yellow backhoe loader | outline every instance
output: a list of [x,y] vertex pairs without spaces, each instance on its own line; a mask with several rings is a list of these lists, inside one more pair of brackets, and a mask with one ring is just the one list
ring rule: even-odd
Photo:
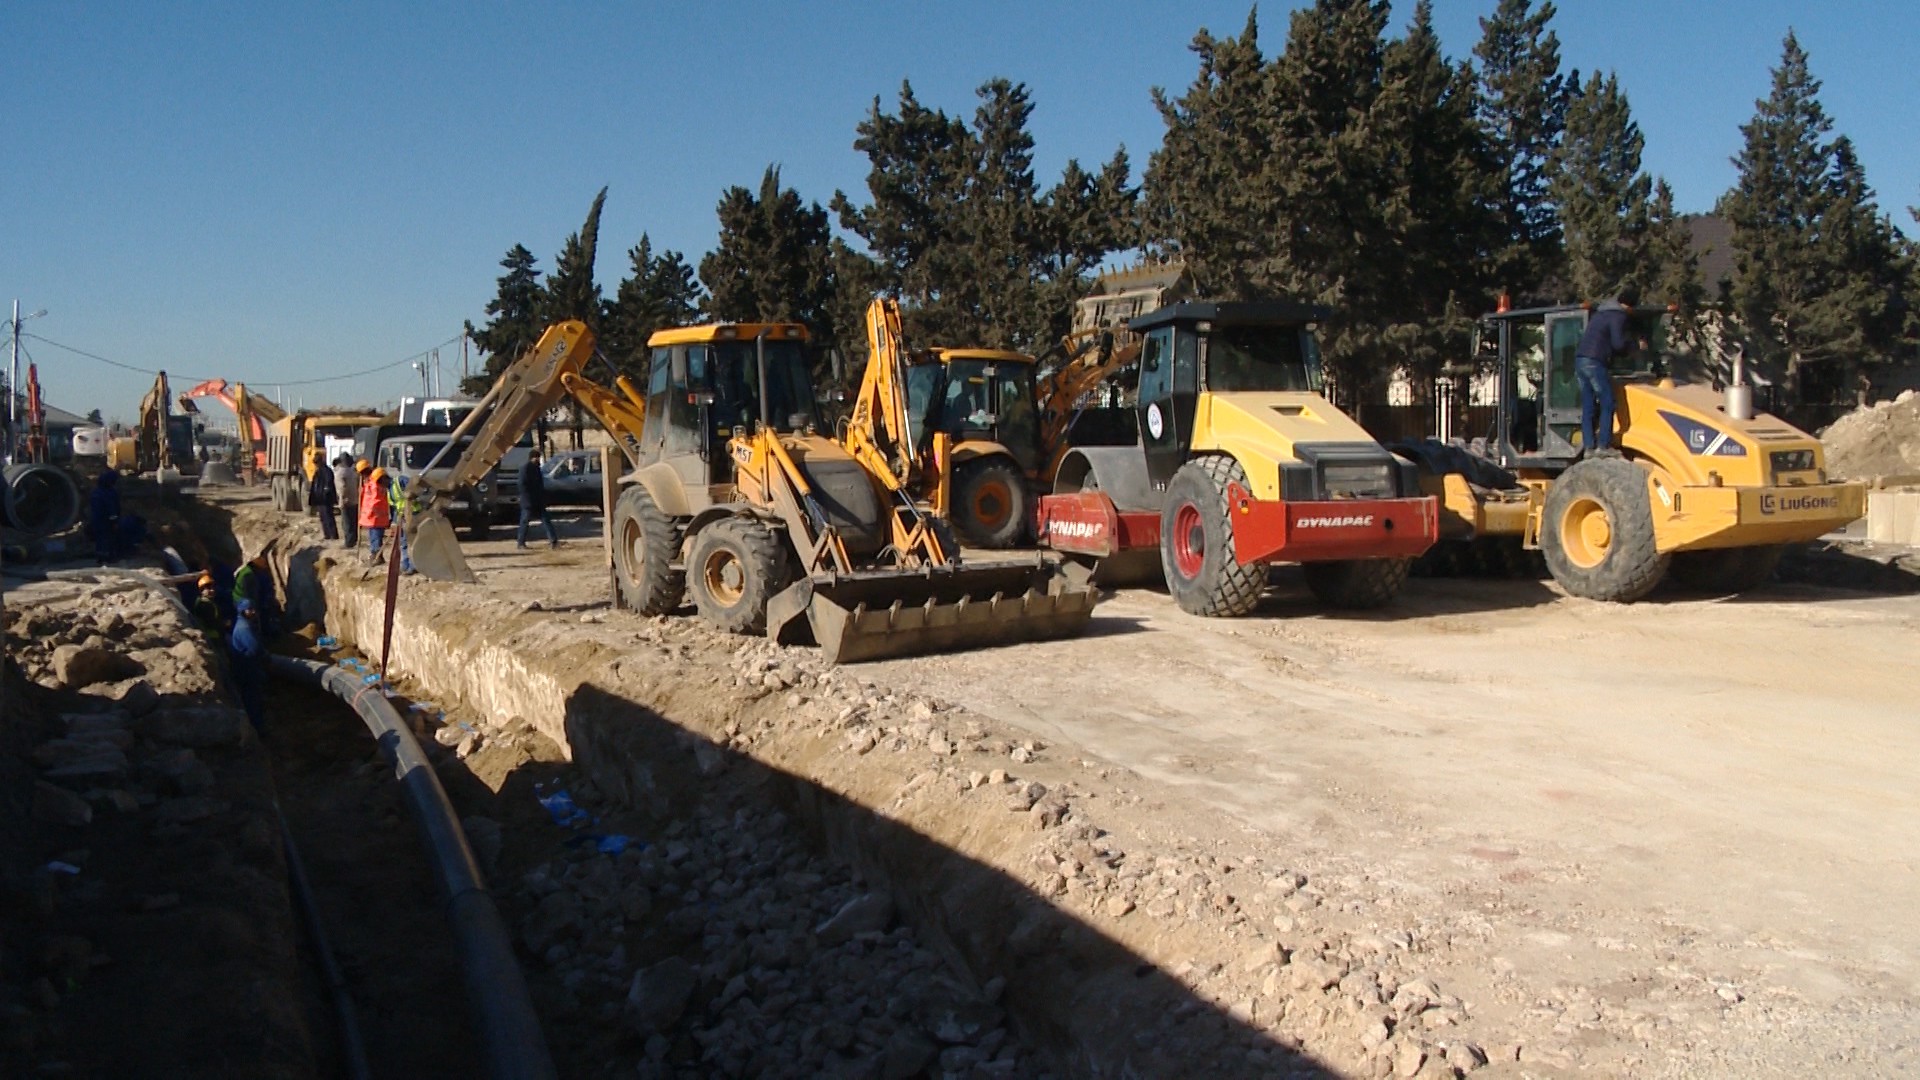
[[975,547],[1003,549],[1017,546],[1030,536],[1036,497],[1051,489],[1053,477],[1069,446],[1069,432],[1083,398],[1109,376],[1138,357],[1137,341],[1116,347],[1113,334],[1084,332],[1064,341],[1063,360],[1042,378],[1035,357],[1015,351],[965,348],[933,348],[919,354],[909,350],[902,335],[897,302],[881,296],[867,310],[868,360],[852,409],[839,434],[851,454],[871,450],[909,493],[927,505],[934,516],[950,520],[961,538]]
[[1081,569],[1046,556],[965,567],[935,519],[918,509],[891,463],[867,449],[855,454],[820,432],[805,350],[807,331],[798,324],[711,324],[654,333],[646,393],[621,377],[610,391],[580,374],[594,347],[590,330],[575,321],[550,326],[532,351],[511,366],[448,441],[452,447],[471,434],[472,444],[443,479],[428,483],[420,494],[425,506],[413,523],[413,564],[431,578],[473,580],[447,523],[438,519],[434,502],[489,472],[524,430],[569,393],[613,434],[629,466],[606,513],[613,587],[619,604],[648,615],[672,612],[689,597],[701,616],[722,629],[796,642],[809,634],[834,662],[1074,635],[1086,627],[1096,596]]
[[1398,444],[1393,449],[1420,464],[1422,486],[1441,500],[1441,535],[1454,544],[1540,552],[1554,580],[1576,597],[1625,602],[1641,598],[1668,576],[1683,587],[1720,594],[1741,592],[1771,578],[1786,544],[1813,539],[1864,514],[1865,484],[1829,481],[1820,442],[1775,416],[1753,412],[1751,394],[1738,370],[1725,390],[1676,382],[1664,374],[1668,311],[1646,306],[1631,311],[1629,325],[1645,347],[1615,361],[1611,372],[1615,401],[1614,454],[1587,455],[1580,443],[1580,412],[1574,354],[1591,312],[1582,305],[1496,312],[1482,320],[1479,345],[1496,370],[1496,421],[1484,446],[1422,441]]

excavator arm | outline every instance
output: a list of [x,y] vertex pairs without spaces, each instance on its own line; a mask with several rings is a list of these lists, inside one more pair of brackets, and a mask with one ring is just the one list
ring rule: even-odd
[[270,425],[286,418],[287,413],[271,400],[246,390],[243,384],[229,383],[223,379],[212,379],[201,383],[181,395],[179,400],[183,410],[194,410],[193,399],[210,397],[221,402],[234,412],[239,445],[244,458],[256,472],[266,471],[266,452],[267,430]]
[[893,491],[912,485],[919,470],[918,438],[909,411],[905,374],[907,354],[897,301],[887,297],[876,297],[865,312],[869,352],[861,383],[841,441],[846,450],[876,476],[889,479]]
[[1082,398],[1121,370],[1138,360],[1142,345],[1138,336],[1124,331],[1121,338],[1106,330],[1076,332],[1063,341],[1066,360],[1037,385],[1037,395],[1041,416],[1041,440],[1049,455],[1055,458],[1064,447],[1067,434]]

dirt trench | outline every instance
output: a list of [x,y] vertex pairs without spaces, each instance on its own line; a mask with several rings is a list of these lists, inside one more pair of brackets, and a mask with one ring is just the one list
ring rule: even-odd
[[[585,1075],[636,1068],[649,1075],[780,1074],[872,1076],[1137,1075],[1546,1075],[1574,1063],[1569,1053],[1476,1024],[1470,1006],[1423,972],[1438,941],[1327,930],[1312,911],[1339,902],[1337,882],[1311,881],[1257,843],[1192,836],[1158,819],[1152,785],[924,696],[885,688],[803,652],[711,632],[690,618],[647,619],[608,610],[603,600],[531,596],[508,576],[505,589],[458,588],[408,578],[401,583],[389,674],[425,707],[421,731],[467,765],[496,808],[515,814],[561,785],[587,817],[558,858],[550,840],[510,824],[498,872],[558,1054]],[[303,525],[244,504],[232,506],[232,527],[250,545],[270,542],[294,612],[347,642],[377,652],[385,581],[356,554],[321,548]],[[799,1033],[793,1056],[772,1061],[725,1050],[744,1031]]]

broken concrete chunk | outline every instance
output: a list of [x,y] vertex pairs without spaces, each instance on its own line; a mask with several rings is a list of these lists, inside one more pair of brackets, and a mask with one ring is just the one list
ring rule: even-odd
[[685,959],[675,956],[636,972],[630,984],[626,1002],[629,1014],[637,1029],[643,1033],[659,1032],[671,1028],[680,1018],[695,988],[697,977],[693,968]]
[[245,714],[237,709],[220,706],[159,709],[138,722],[138,730],[148,737],[178,746],[205,748],[240,745],[245,741],[248,724]]
[[31,807],[31,816],[33,820],[45,823],[73,827],[85,826],[92,821],[92,808],[80,795],[44,781],[36,781]]
[[892,921],[894,911],[891,897],[884,893],[866,893],[846,903],[830,918],[815,928],[815,933],[822,943],[828,945],[844,944],[860,933],[885,931]]
[[52,665],[55,675],[64,686],[75,689],[100,683],[113,682],[136,677],[144,673],[143,668],[130,657],[101,648],[67,644],[57,647],[52,654]]

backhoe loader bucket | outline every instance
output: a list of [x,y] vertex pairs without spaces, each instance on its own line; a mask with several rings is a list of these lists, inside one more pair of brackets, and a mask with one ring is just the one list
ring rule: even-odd
[[408,533],[409,556],[414,568],[431,580],[475,583],[477,579],[467,564],[451,524],[438,509],[432,507],[413,513]]
[[1097,593],[1089,587],[1085,567],[1044,560],[942,569],[861,571],[850,575],[819,574],[803,578],[773,598],[768,609],[769,635],[786,643],[804,640],[799,628],[808,627],[829,663],[843,663],[1066,637],[1081,633],[1090,619]]

